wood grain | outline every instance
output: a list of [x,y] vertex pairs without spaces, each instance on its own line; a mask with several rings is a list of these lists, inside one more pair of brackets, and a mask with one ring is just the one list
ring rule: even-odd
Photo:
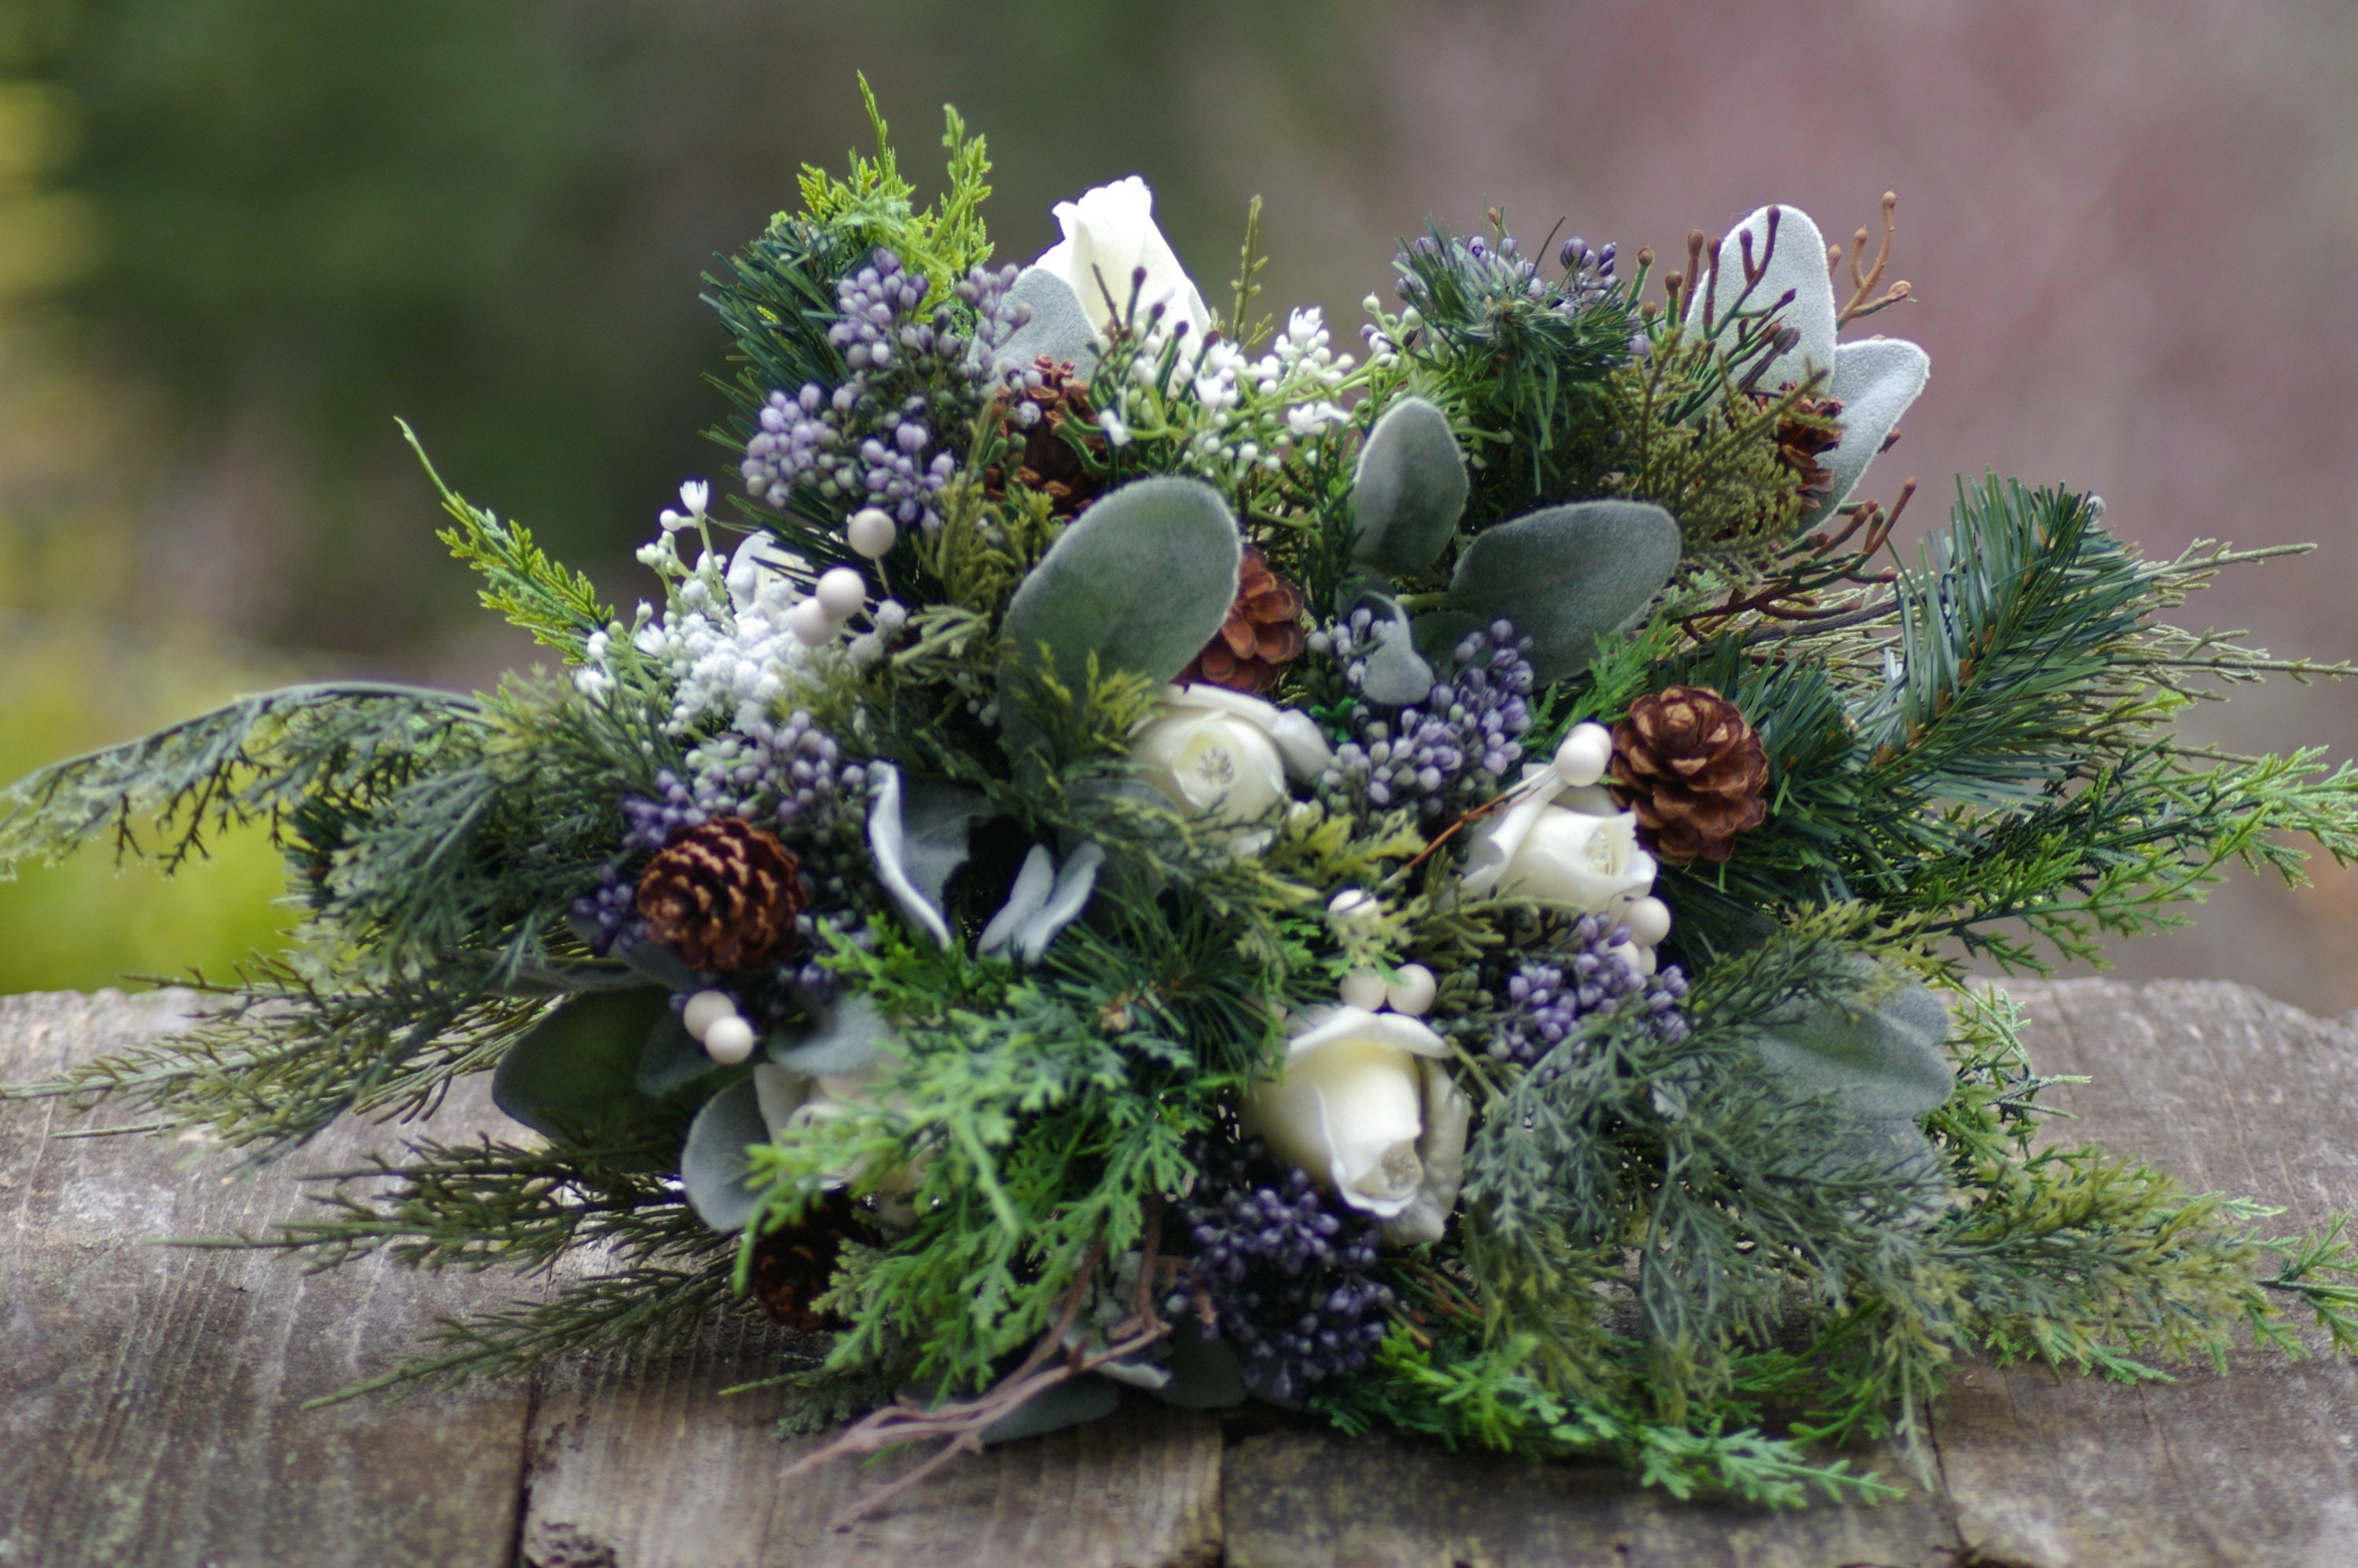
[[[225,1184],[214,1163],[189,1164],[197,1149],[139,1138],[53,1139],[73,1120],[57,1102],[0,1104],[0,1558],[3,1563],[186,1565],[492,1565],[510,1560],[529,1390],[511,1385],[303,1412],[298,1405],[384,1368],[402,1341],[485,1288],[471,1278],[421,1276],[371,1262],[313,1277],[276,1256],[171,1248],[168,1239],[258,1229],[300,1208],[299,1171],[341,1168],[389,1132],[368,1125],[333,1129],[287,1166]],[[163,1032],[186,1013],[185,994],[0,1000],[0,1079],[49,1076],[68,1061]],[[488,1107],[454,1104],[445,1113],[452,1131]]]
[[[1943,1489],[1881,1508],[1783,1514],[1670,1501],[1604,1466],[1504,1463],[1393,1439],[1357,1440],[1266,1412],[1218,1422],[1141,1401],[1109,1422],[1011,1445],[954,1467],[847,1532],[827,1528],[839,1506],[910,1460],[784,1481],[805,1443],[773,1436],[782,1393],[721,1394],[774,1368],[773,1342],[743,1325],[719,1325],[688,1354],[580,1360],[526,1383],[301,1413],[298,1401],[381,1368],[427,1317],[514,1291],[501,1279],[416,1277],[369,1265],[306,1277],[284,1259],[167,1249],[164,1238],[257,1227],[298,1207],[297,1173],[341,1166],[395,1130],[339,1128],[283,1169],[226,1186],[194,1151],[135,1140],[58,1141],[59,1107],[0,1105],[0,1564],[532,1564],[536,1568],[957,1564],[962,1568],[1327,1568],[1708,1565],[1749,1568],[2296,1564],[2358,1564],[2358,1379],[2346,1363],[2246,1357],[2229,1379],[2190,1369],[2166,1386],[2125,1387],[2023,1368],[1969,1368],[1935,1415]],[[2021,985],[2036,1065],[2095,1079],[2061,1094],[2080,1117],[2061,1133],[2133,1152],[2189,1182],[2287,1206],[2286,1227],[2358,1206],[2358,1033],[2226,984]],[[22,1077],[168,1026],[185,997],[0,1000],[0,1076]],[[480,1097],[457,1097],[433,1126],[439,1137],[498,1122]]]

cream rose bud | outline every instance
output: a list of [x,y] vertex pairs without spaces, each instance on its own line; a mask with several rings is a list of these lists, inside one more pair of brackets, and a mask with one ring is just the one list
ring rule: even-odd
[[1314,723],[1305,715],[1213,686],[1172,687],[1161,706],[1132,739],[1131,756],[1142,776],[1184,812],[1223,827],[1260,820],[1288,796],[1287,777],[1312,778],[1332,763],[1332,752]]
[[1650,891],[1657,870],[1653,858],[1638,846],[1634,813],[1600,813],[1574,808],[1558,797],[1589,793],[1569,790],[1552,769],[1530,768],[1510,808],[1481,822],[1472,836],[1463,883],[1468,893],[1521,896],[1601,914],[1617,915]]
[[1194,340],[1200,342],[1211,325],[1210,314],[1200,293],[1152,219],[1152,192],[1141,178],[1134,176],[1087,191],[1077,201],[1059,202],[1054,211],[1065,237],[1033,265],[1061,278],[1074,290],[1090,321],[1101,334],[1130,308],[1133,274],[1142,266],[1146,275],[1137,295],[1137,320],[1142,329],[1152,307],[1163,305],[1162,326],[1166,330],[1184,320]]
[[1393,1222],[1387,1233],[1402,1241],[1435,1240],[1456,1197],[1469,1118],[1444,1065],[1449,1046],[1433,1030],[1414,1018],[1346,1006],[1304,1013],[1288,1047],[1283,1076],[1258,1083],[1248,1094],[1241,1120],[1247,1132],[1260,1137],[1276,1157],[1301,1169],[1347,1205]]

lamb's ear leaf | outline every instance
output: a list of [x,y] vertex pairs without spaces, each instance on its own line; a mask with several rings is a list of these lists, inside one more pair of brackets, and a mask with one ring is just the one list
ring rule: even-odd
[[1922,391],[1929,378],[1929,355],[1918,345],[1902,340],[1875,339],[1842,345],[1836,350],[1830,395],[1842,404],[1842,438],[1823,459],[1835,478],[1832,492],[1822,504],[1797,526],[1803,530],[1818,525],[1846,502],[1910,405]]
[[[1055,678],[1076,693],[1084,688],[1092,654],[1101,674],[1131,673],[1159,683],[1175,676],[1218,631],[1237,593],[1243,545],[1235,519],[1217,491],[1197,480],[1163,476],[1135,481],[1103,496],[1065,529],[1015,590],[1001,625],[1012,659],[1030,665],[1046,649]],[[1028,749],[1032,739],[1002,677],[1000,706],[1002,727],[1012,745]]]
[[1942,1047],[1951,1026],[1947,1011],[1934,993],[1921,984],[1910,984],[1874,1004],[1846,1007],[1830,1001],[1799,1009],[1767,1022],[1755,1040],[1763,1069],[1799,1096],[1833,1095],[1864,1121],[1912,1121],[1942,1105],[1954,1088],[1954,1071]]
[[680,1108],[640,1088],[636,1075],[652,1033],[669,1009],[669,992],[657,987],[588,993],[563,1001],[506,1053],[493,1074],[492,1095],[498,1108],[530,1129],[553,1138],[623,1141],[678,1121]]
[[942,898],[949,879],[969,856],[968,829],[974,821],[990,814],[989,801],[979,793],[945,779],[925,775],[903,776],[890,764],[871,764],[870,775],[874,790],[870,808],[869,837],[877,877],[909,923],[944,948],[952,942]]
[[890,1022],[867,996],[854,993],[843,996],[813,1022],[774,1033],[764,1048],[767,1060],[806,1076],[849,1076],[874,1065],[894,1036]]
[[747,1076],[708,1099],[691,1123],[681,1158],[680,1175],[690,1205],[708,1227],[725,1234],[743,1229],[757,1205],[757,1195],[745,1184],[751,1167],[748,1148],[770,1138],[752,1079]]
[[1094,371],[1099,356],[1098,334],[1077,295],[1066,281],[1036,266],[1022,271],[1009,292],[1008,299],[1032,308],[1032,319],[998,346],[992,354],[996,368],[1029,366],[1039,356],[1073,363],[1077,373],[1086,379]]
[[[1837,312],[1823,233],[1804,211],[1790,204],[1758,209],[1726,234],[1714,258],[1715,282],[1709,276],[1693,290],[1686,324],[1690,330],[1699,330],[1705,303],[1712,303],[1722,348],[1733,343],[1725,323],[1740,297],[1746,313],[1766,312],[1790,291],[1794,298],[1775,312],[1779,324],[1797,334],[1792,347],[1772,357],[1755,383],[1765,389],[1805,382],[1815,373],[1823,394],[1836,363]],[[1749,233],[1754,265],[1765,264],[1763,274],[1748,291],[1744,281],[1744,238]],[[1775,240],[1770,245],[1768,217],[1777,212]]]
[[1659,506],[1629,501],[1599,500],[1546,508],[1488,528],[1476,536],[1460,554],[1450,589],[1450,607],[1488,622],[1506,618],[1520,635],[1531,637],[1534,679],[1541,685],[1581,671],[1593,660],[1597,638],[1620,630],[1641,611],[1669,580],[1680,558],[1680,535],[1674,519]]
[[1445,416],[1430,402],[1412,396],[1396,401],[1375,423],[1359,455],[1353,485],[1354,559],[1397,577],[1409,576],[1430,566],[1444,548],[1463,512],[1469,486],[1464,462]]

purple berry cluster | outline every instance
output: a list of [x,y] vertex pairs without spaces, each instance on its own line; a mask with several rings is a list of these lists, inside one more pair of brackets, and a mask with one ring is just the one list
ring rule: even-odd
[[1392,709],[1360,697],[1374,627],[1372,613],[1363,608],[1314,637],[1311,644],[1334,657],[1356,702],[1350,715],[1351,736],[1336,745],[1335,764],[1319,780],[1321,791],[1377,813],[1412,806],[1427,824],[1487,798],[1512,781],[1524,754],[1520,738],[1531,728],[1533,676],[1527,656],[1531,640],[1517,638],[1510,623],[1502,620],[1465,638],[1453,652],[1451,672],[1434,684],[1424,704]]
[[1386,1332],[1391,1292],[1374,1279],[1381,1221],[1350,1209],[1320,1192],[1304,1171],[1284,1169],[1258,1142],[1213,1144],[1199,1152],[1199,1179],[1182,1212],[1195,1256],[1164,1309],[1171,1314],[1209,1312],[1208,1335],[1235,1346],[1248,1388],[1281,1402],[1294,1401],[1317,1381],[1360,1370]]
[[1616,947],[1628,941],[1628,931],[1595,914],[1585,914],[1542,947],[1520,949],[1503,961],[1489,989],[1496,1010],[1469,1016],[1468,1022],[1487,1033],[1478,1046],[1493,1058],[1530,1067],[1594,1017],[1640,1008],[1665,1039],[1674,1042],[1684,1037],[1688,1026],[1680,1007],[1688,989],[1683,975],[1675,966],[1647,978]]
[[960,441],[996,389],[991,350],[1028,318],[1030,308],[1007,297],[1019,268],[975,269],[952,292],[973,323],[969,329],[946,301],[925,312],[930,280],[906,269],[893,252],[879,249],[868,264],[838,282],[838,319],[828,331],[849,373],[842,384],[831,390],[814,381],[794,393],[774,390],[762,409],[741,470],[752,498],[783,510],[797,489],[812,492],[835,513],[880,507],[903,525],[939,526],[936,496],[958,466]]

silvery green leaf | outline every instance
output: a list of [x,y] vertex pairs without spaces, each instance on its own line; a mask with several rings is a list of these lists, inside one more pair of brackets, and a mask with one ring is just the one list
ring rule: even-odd
[[1849,499],[1869,465],[1929,380],[1929,357],[1920,346],[1905,341],[1881,338],[1844,344],[1836,350],[1830,395],[1841,403],[1842,440],[1822,460],[1834,475],[1834,486],[1828,499],[1800,525],[1804,528],[1816,525]]
[[1094,1374],[1087,1374],[1049,1387],[979,1433],[981,1443],[988,1446],[1035,1436],[1100,1419],[1111,1414],[1120,1405],[1120,1390],[1116,1384]]
[[1354,559],[1396,576],[1408,576],[1428,568],[1444,548],[1464,510],[1468,486],[1464,462],[1445,416],[1430,402],[1412,396],[1397,401],[1377,420],[1359,455],[1354,480]]
[[1058,933],[1084,912],[1095,886],[1098,872],[1106,857],[1101,846],[1087,841],[1075,849],[1057,873],[1053,887],[1041,907],[1023,924],[1016,941],[1023,963],[1035,965]]
[[1459,556],[1450,589],[1451,606],[1487,622],[1503,617],[1533,643],[1529,655],[1541,686],[1585,669],[1595,655],[1596,640],[1628,625],[1668,582],[1680,557],[1680,535],[1674,520],[1660,507],[1636,502],[1604,500],[1547,508],[1492,527],[1476,535]]
[[667,991],[644,986],[635,990],[590,993],[561,1003],[505,1053],[493,1075],[492,1095],[499,1108],[522,1124],[546,1136],[628,1137],[677,1117],[678,1110],[638,1087],[637,1069],[652,1031],[670,1010]]
[[1915,1119],[1944,1104],[1954,1087],[1954,1071],[1943,1049],[1950,1025],[1948,1011],[1935,994],[1921,984],[1911,984],[1872,1006],[1846,1007],[1828,1002],[1797,1009],[1766,1022],[1756,1040],[1762,1067],[1800,1097],[1836,1096],[1861,1119],[1872,1122]]
[[712,1074],[729,1070],[712,1058],[687,1031],[681,1011],[667,1006],[650,1030],[640,1055],[634,1079],[637,1087],[644,1093],[661,1098],[675,1096]]
[[691,992],[702,987],[700,978],[675,952],[654,939],[644,936],[617,942],[612,950],[613,957],[643,976],[677,992]]
[[1373,644],[1365,654],[1361,693],[1370,701],[1395,706],[1425,701],[1436,681],[1432,668],[1418,653],[1414,628],[1408,614],[1390,594],[1364,590],[1354,608],[1368,608],[1375,615],[1370,630]]
[[[1075,692],[1083,689],[1092,654],[1102,673],[1134,672],[1160,684],[1176,676],[1218,631],[1237,593],[1242,546],[1235,520],[1217,491],[1195,480],[1165,476],[1135,481],[1100,498],[1065,530],[1016,589],[1003,621],[1011,657],[1031,665],[1047,649],[1056,677]],[[1012,741],[1026,728],[1002,681],[1001,723]]]
[[681,1158],[680,1176],[691,1206],[707,1226],[723,1234],[743,1229],[756,1206],[757,1195],[744,1184],[751,1167],[749,1147],[770,1140],[753,1083],[749,1077],[733,1084],[707,1101],[691,1124]]
[[946,948],[951,938],[941,902],[949,877],[969,856],[968,831],[972,822],[989,813],[988,800],[979,793],[946,780],[919,776],[906,779],[890,763],[871,764],[870,778],[874,790],[869,818],[869,837],[878,879],[909,923]]
[[[1794,347],[1773,357],[1753,384],[1767,392],[1785,384],[1803,384],[1812,373],[1830,376],[1835,366],[1837,315],[1823,236],[1809,216],[1794,206],[1773,206],[1758,209],[1727,234],[1715,256],[1716,281],[1695,289],[1686,321],[1691,330],[1699,329],[1706,302],[1721,330],[1740,297],[1746,311],[1766,310],[1790,290],[1793,300],[1776,312],[1779,322],[1799,334]],[[1743,238],[1750,234],[1755,265],[1767,255],[1767,273],[1747,291],[1744,281]],[[1774,247],[1769,244],[1769,213],[1778,213]],[[1723,347],[1732,345],[1732,334],[1723,341]]]
[[1182,1316],[1168,1342],[1169,1355],[1163,1364],[1170,1374],[1169,1379],[1152,1393],[1164,1402],[1184,1409],[1217,1409],[1241,1404],[1248,1395],[1235,1351],[1228,1340],[1206,1338],[1194,1316]]
[[1014,881],[1007,901],[986,925],[977,943],[978,953],[994,956],[1016,937],[1017,932],[1044,907],[1057,877],[1053,855],[1044,845],[1034,845],[1029,851]]
[[865,995],[851,993],[844,995],[808,1025],[777,1031],[768,1042],[764,1052],[772,1063],[806,1076],[847,1076],[868,1069],[882,1056],[894,1037],[890,1022]]
[[1413,641],[1418,653],[1434,667],[1447,667],[1452,661],[1455,650],[1468,635],[1485,629],[1484,622],[1476,616],[1457,610],[1428,610],[1416,617],[1413,623]]
[[1027,367],[1042,353],[1055,361],[1072,362],[1079,375],[1087,377],[1094,371],[1099,356],[1098,333],[1070,285],[1054,274],[1033,266],[1021,273],[1009,293],[1008,299],[1031,307],[1032,319],[996,348],[993,357],[998,367]]

